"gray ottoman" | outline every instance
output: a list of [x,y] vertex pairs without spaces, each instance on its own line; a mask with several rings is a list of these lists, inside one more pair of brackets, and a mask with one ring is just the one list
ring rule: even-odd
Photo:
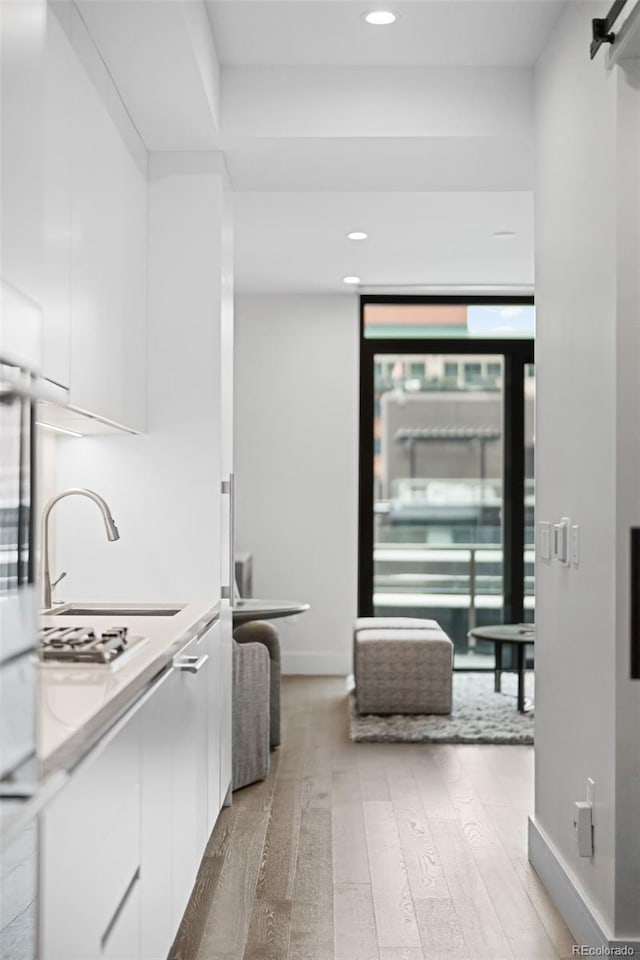
[[449,714],[451,710],[453,655],[453,643],[434,620],[420,620],[413,618],[374,618],[358,618],[354,630],[354,668],[358,709],[360,713],[395,714]]

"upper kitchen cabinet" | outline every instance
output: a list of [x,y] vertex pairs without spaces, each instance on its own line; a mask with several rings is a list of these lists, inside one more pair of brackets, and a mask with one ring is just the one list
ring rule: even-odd
[[45,268],[46,288],[43,371],[47,377],[69,388],[69,402],[73,407],[134,430],[144,430],[145,410],[147,247],[147,153],[75,5],[56,3],[49,15],[46,66],[47,85],[45,135]]
[[67,388],[70,382],[71,245],[71,164],[72,152],[74,79],[73,60],[68,42],[56,17],[50,14],[48,18],[45,64],[44,129],[44,260],[45,320],[43,328],[42,369],[47,378]]
[[0,355],[36,369],[41,366],[42,286],[42,211],[43,195],[42,160],[43,70],[46,18],[46,4],[41,0],[25,0],[20,3],[0,3]]

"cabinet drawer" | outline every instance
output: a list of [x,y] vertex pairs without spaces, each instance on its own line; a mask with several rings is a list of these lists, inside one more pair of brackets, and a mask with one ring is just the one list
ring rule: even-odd
[[[103,956],[104,939],[140,866],[140,725],[138,717],[133,717],[104,746],[100,745],[75,772],[67,786],[44,811],[42,827],[42,960],[92,960]],[[120,960],[133,960],[137,955],[137,944],[132,944],[132,953],[121,956]]]

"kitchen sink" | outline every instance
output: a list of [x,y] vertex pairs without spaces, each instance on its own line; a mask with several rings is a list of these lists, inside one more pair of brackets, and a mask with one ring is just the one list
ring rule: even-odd
[[118,606],[106,603],[94,605],[67,604],[59,608],[45,611],[45,615],[54,616],[97,617],[168,617],[175,616],[183,610],[182,606],[178,607],[142,605]]

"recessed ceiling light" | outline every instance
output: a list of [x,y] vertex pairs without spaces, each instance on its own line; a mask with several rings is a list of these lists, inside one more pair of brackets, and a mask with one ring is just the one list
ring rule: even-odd
[[364,18],[367,23],[371,25],[389,25],[394,23],[398,18],[398,14],[388,10],[374,10],[376,11],[371,11],[364,15]]
[[356,285],[360,283],[360,277],[356,276],[346,276],[342,279],[344,283],[350,285]]
[[354,241],[360,241],[368,239],[368,234],[366,232],[358,231],[354,231],[347,234],[347,238]]
[[516,237],[516,233],[514,231],[510,231],[497,231],[493,233],[493,237],[497,239],[512,239]]

